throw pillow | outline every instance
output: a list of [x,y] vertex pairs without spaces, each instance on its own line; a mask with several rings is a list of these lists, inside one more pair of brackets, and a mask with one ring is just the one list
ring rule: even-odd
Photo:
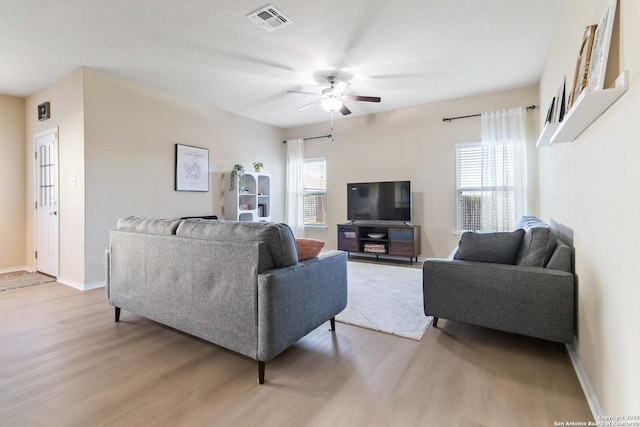
[[325,243],[322,241],[316,239],[302,238],[296,238],[295,241],[298,254],[298,258],[300,261],[313,258],[319,254]]
[[524,230],[520,229],[513,232],[480,233],[470,232],[465,232],[460,239],[458,250],[453,259],[472,261],[503,264],[515,264],[516,259],[524,234]]
[[544,267],[547,263],[552,255],[556,245],[556,233],[545,223],[536,217],[532,216],[526,216],[521,218],[516,228],[525,230],[525,234],[518,254],[516,258],[516,265],[539,267]]
[[557,242],[555,250],[548,263],[545,268],[565,271],[571,273],[571,249],[565,244],[561,240],[557,239]]

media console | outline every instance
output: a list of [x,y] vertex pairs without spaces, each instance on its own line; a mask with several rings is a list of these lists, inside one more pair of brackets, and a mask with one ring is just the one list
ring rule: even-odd
[[376,255],[376,259],[381,255],[397,256],[402,257],[409,257],[411,265],[414,260],[417,262],[420,251],[420,226],[397,224],[366,224],[349,223],[345,224],[338,224],[337,228],[338,234],[337,245],[339,250],[345,251],[349,253],[358,253]]

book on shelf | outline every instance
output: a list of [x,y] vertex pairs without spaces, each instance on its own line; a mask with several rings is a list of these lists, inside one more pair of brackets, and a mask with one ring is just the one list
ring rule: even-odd
[[382,254],[386,253],[386,248],[385,244],[371,243],[365,243],[364,246],[364,252],[373,253],[377,253]]

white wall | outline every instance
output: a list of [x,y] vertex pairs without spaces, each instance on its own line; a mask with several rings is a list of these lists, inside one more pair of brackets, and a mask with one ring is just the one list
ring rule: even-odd
[[[282,222],[284,206],[285,147],[282,143],[283,133],[281,129],[103,74],[83,67],[26,99],[26,134],[21,145],[26,193],[23,216],[26,220],[26,249],[21,252],[27,266],[33,267],[33,136],[44,130],[59,126],[60,234],[60,281],[84,289],[104,282],[104,250],[108,243],[108,231],[116,226],[117,218],[132,215],[156,217],[173,217],[220,214],[220,175],[239,162],[249,169],[254,161],[265,163],[265,172],[272,174],[272,219]],[[204,193],[176,192],[174,185],[175,143],[185,144],[210,149],[210,190]],[[51,102],[51,119],[41,122],[37,120],[36,105],[46,101]]]
[[26,267],[25,250],[25,199],[25,152],[24,148],[25,134],[25,99],[0,94],[0,218],[0,237],[0,272],[18,270]]
[[[60,237],[59,252],[60,257],[59,272],[59,280],[69,284],[84,283],[84,249],[85,245],[84,214],[84,118],[83,108],[82,70],[78,69],[65,77],[32,95],[26,99],[26,139],[25,143],[26,179],[26,261],[32,268],[34,263],[34,194],[34,171],[34,137],[37,133],[57,127],[59,128],[59,228]],[[50,102],[51,118],[40,122],[37,117],[37,105],[46,101]],[[71,187],[68,183],[70,177],[77,177],[77,187]]]
[[[607,81],[612,82],[621,70],[628,69],[630,78],[628,91],[572,143],[553,145],[540,150],[541,214],[544,219],[555,221],[565,227],[575,246],[575,270],[577,277],[577,334],[573,345],[598,403],[606,415],[640,415],[640,365],[637,358],[640,353],[640,266],[640,249],[637,220],[640,215],[640,200],[638,196],[640,145],[640,29],[640,3],[636,0],[619,0],[616,34],[613,42]],[[561,75],[567,75],[568,83],[572,85],[575,64],[585,26],[598,23],[609,0],[566,0],[559,3],[558,16],[540,86],[540,99],[543,104],[549,104]]]
[[[220,214],[220,177],[222,172],[230,171],[237,162],[250,169],[253,162],[262,161],[265,165],[264,172],[272,174],[272,217],[274,221],[283,221],[284,196],[285,147],[282,143],[283,133],[281,129],[106,75],[90,69],[84,69],[86,181],[86,284],[104,281],[104,249],[108,243],[108,231],[115,227],[118,218],[133,215],[160,218]],[[209,149],[210,171],[210,190],[206,192],[175,192],[175,143]]]
[[[455,143],[480,142],[480,121],[479,117],[443,122],[441,118],[498,110],[520,106],[538,105],[538,87],[534,86],[525,88],[408,108],[373,115],[335,120],[334,140],[320,139],[305,142],[305,157],[327,157],[328,229],[319,231],[307,230],[305,235],[327,241],[326,248],[335,248],[337,244],[337,224],[346,221],[346,183],[351,182],[394,180],[412,180],[413,223],[421,226],[421,257],[440,257],[448,255],[459,239],[456,235]],[[528,151],[529,169],[529,187],[528,214],[538,214],[537,152],[534,148],[539,116],[535,110],[527,113],[529,132]],[[285,130],[286,139],[327,134],[331,127],[328,123]]]

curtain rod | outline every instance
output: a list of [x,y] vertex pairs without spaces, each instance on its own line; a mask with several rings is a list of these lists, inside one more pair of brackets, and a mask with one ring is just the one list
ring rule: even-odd
[[[441,120],[444,122],[448,121],[450,122],[453,120],[475,117],[481,116],[481,112],[477,114],[467,115],[463,116],[451,117],[448,118],[446,117]],[[528,110],[532,110],[536,109],[536,105],[531,105],[525,108]]]
[[[331,134],[326,134],[328,135],[315,136],[313,137],[303,138],[304,141],[309,140],[325,138],[331,138],[334,136]],[[285,143],[288,141],[284,140],[283,143]]]

